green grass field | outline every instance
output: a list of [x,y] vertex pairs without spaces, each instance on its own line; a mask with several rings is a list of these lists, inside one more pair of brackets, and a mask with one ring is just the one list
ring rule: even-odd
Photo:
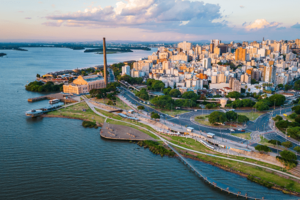
[[240,113],[239,111],[238,115],[243,115],[247,116],[250,120],[250,121],[254,121],[255,120],[260,116],[264,114],[265,113],[251,112],[242,112]]
[[250,134],[252,133],[240,133],[238,134],[231,134],[231,135],[241,138],[248,140],[250,140],[251,139]]
[[[116,103],[115,107],[117,107],[124,110],[131,110],[132,108],[127,105],[127,104],[122,101],[117,97],[116,98]],[[106,103],[110,100],[106,98],[104,99],[94,99],[94,101],[105,104],[108,104]]]
[[[71,118],[75,118],[85,120],[91,121],[97,123],[102,123],[104,122],[104,118],[94,113],[88,106],[85,102],[82,102],[75,105],[69,107],[54,111],[48,113],[48,115],[69,117]],[[87,111],[83,111],[84,108]]]

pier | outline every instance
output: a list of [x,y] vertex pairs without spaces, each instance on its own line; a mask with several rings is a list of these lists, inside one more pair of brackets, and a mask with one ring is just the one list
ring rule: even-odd
[[29,98],[28,101],[29,102],[34,102],[49,99],[47,100],[58,99],[61,101],[65,103],[72,103],[79,102],[75,100],[71,98],[70,99],[70,95],[68,95],[60,93],[55,93],[57,94],[51,94],[43,96],[33,98]]
[[52,105],[37,109],[35,109],[25,112],[25,115],[31,117],[37,117],[45,113],[52,111],[61,107],[65,104],[63,103],[58,103],[53,105]]

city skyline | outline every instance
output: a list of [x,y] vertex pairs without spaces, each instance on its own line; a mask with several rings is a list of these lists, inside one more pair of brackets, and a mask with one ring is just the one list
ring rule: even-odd
[[[68,0],[62,2],[57,0],[52,1],[34,0],[25,1],[15,0],[13,1],[3,0],[3,5],[0,9],[1,17],[0,24],[2,28],[0,35],[0,42],[59,42],[96,41],[105,36],[109,36],[109,40],[140,41],[180,41],[185,40],[192,41],[209,40],[213,38],[218,38],[225,41],[236,40],[261,40],[262,38],[279,40],[284,39],[288,40],[295,39],[300,32],[300,17],[296,15],[300,3],[288,0],[283,3],[267,1],[261,2],[256,0],[251,2],[243,1],[231,0],[224,2],[219,0],[201,1],[150,0],[106,1],[100,0],[96,1]],[[279,13],[290,13],[283,16]]]

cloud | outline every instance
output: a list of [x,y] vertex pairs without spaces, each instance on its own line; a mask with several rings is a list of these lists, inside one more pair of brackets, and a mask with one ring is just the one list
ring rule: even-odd
[[65,22],[62,20],[59,20],[55,21],[49,21],[42,24],[44,25],[54,27],[59,27]]
[[280,27],[276,28],[276,30],[285,30],[287,28],[285,27]]
[[33,19],[31,17],[27,17],[24,19]]
[[241,25],[244,26],[248,23],[246,22],[245,22]]
[[300,24],[297,22],[295,25],[291,26],[291,28],[300,29]]
[[241,4],[240,8],[244,8],[243,4],[242,6]]
[[219,5],[200,2],[197,1],[193,2],[181,0],[126,0],[126,2],[121,1],[117,2],[115,7],[109,6],[104,8],[100,7],[95,7],[81,11],[60,15],[53,15],[45,17],[50,20],[43,25],[48,25],[54,20],[60,20],[64,22],[64,26],[84,26],[94,28],[110,27],[108,28],[123,27],[138,28],[158,31],[175,30],[187,32],[191,32],[200,29],[204,31],[204,28],[214,29],[226,27],[226,21],[221,22],[212,22],[222,18]]
[[252,30],[256,30],[261,29],[272,27],[276,27],[281,24],[277,22],[274,22],[270,23],[264,19],[256,19],[254,23],[250,24],[244,28],[248,31]]

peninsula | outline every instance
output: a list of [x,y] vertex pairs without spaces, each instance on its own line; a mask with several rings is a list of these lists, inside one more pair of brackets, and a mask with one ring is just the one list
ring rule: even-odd
[[0,53],[0,57],[6,56],[8,54],[2,53]]

